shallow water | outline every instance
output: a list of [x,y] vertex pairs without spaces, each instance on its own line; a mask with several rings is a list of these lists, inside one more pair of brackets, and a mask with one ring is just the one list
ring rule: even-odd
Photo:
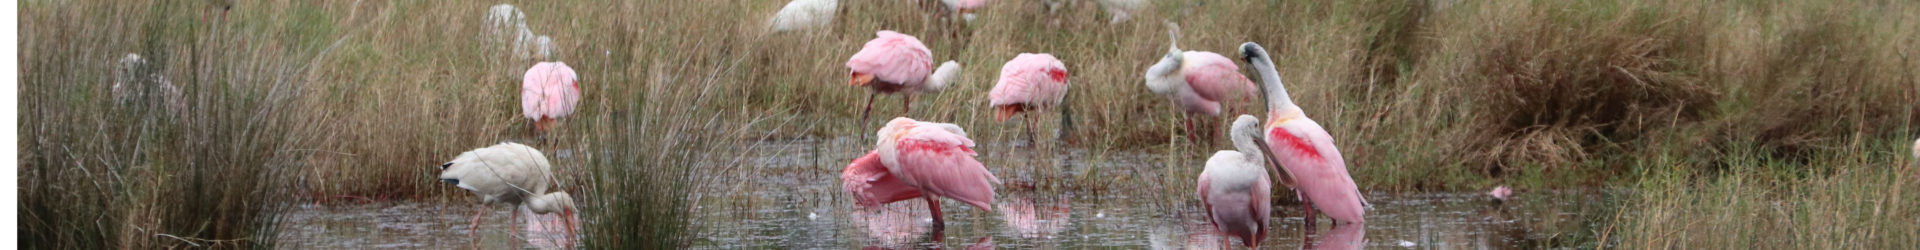
[[[981,159],[1006,183],[1000,187],[991,213],[949,200],[941,200],[947,228],[938,235],[931,233],[931,221],[924,200],[902,201],[878,210],[860,209],[840,191],[838,173],[865,145],[853,139],[778,141],[759,145],[744,166],[752,166],[746,176],[723,179],[696,198],[694,248],[733,248],[766,247],[828,249],[869,248],[911,249],[940,247],[1069,248],[1108,247],[1168,249],[1216,249],[1222,246],[1193,195],[1193,180],[1206,156],[1165,157],[1166,153],[1017,148],[996,150],[980,146]],[[1313,244],[1319,249],[1367,248],[1512,249],[1537,247],[1583,223],[1580,214],[1590,214],[1603,203],[1598,192],[1518,192],[1514,200],[1498,202],[1480,193],[1366,194],[1373,206],[1364,225],[1336,227],[1323,215],[1310,236],[1301,217],[1303,211],[1290,195],[1277,195],[1272,224],[1263,247],[1291,249]],[[475,210],[473,205],[428,203],[378,203],[361,205],[303,206],[289,217],[280,239],[287,246],[327,248],[462,248],[475,243],[466,230]],[[522,236],[508,236],[507,208],[492,208],[477,241],[491,249],[514,244],[532,248]],[[1283,187],[1276,187],[1276,195],[1290,192]]]

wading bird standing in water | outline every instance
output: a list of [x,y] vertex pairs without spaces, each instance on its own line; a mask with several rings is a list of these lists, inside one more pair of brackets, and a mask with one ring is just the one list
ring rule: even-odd
[[977,153],[970,148],[975,145],[956,124],[923,122],[901,117],[892,120],[878,132],[878,142],[874,151],[853,161],[842,173],[843,189],[855,198],[857,204],[864,207],[875,208],[888,203],[916,198],[924,198],[931,211],[935,232],[941,231],[944,227],[941,210],[935,196],[945,197],[962,202],[984,211],[993,211],[990,206],[995,195],[994,186],[999,180],[974,158]]
[[1062,61],[1049,54],[1038,54],[1022,53],[1006,63],[1001,70],[999,80],[989,93],[990,106],[996,110],[995,121],[1002,122],[1017,114],[1026,112],[1027,134],[1030,143],[1035,143],[1033,133],[1036,120],[1030,111],[1049,108],[1060,104],[1070,86],[1067,68]]
[[889,30],[883,30],[876,33],[877,37],[864,45],[862,49],[850,58],[845,64],[849,68],[850,84],[857,87],[869,87],[872,91],[862,111],[861,127],[864,132],[874,98],[883,93],[898,93],[903,95],[903,113],[909,112],[912,94],[937,92],[944,88],[958,76],[961,67],[957,62],[948,61],[940,65],[938,69],[934,69],[931,51],[917,38]]
[[[504,143],[497,145],[473,150],[461,154],[451,161],[441,165],[443,172],[437,177],[442,181],[473,192],[482,198],[482,207],[475,216],[470,227],[470,238],[477,231],[481,218],[487,212],[486,205],[507,204],[512,210],[518,210],[523,205],[536,214],[559,213],[568,232],[568,237],[574,235],[574,204],[570,194],[563,192],[548,193],[548,188],[554,177],[549,162],[541,152],[531,147],[515,143]],[[519,213],[515,211],[512,222],[519,223]]]
[[[1208,219],[1220,233],[1239,238],[1246,247],[1257,247],[1267,234],[1269,219],[1271,215],[1271,182],[1265,169],[1273,162],[1266,154],[1268,148],[1260,138],[1262,132],[1258,119],[1250,115],[1241,115],[1233,124],[1229,136],[1238,151],[1228,150],[1217,151],[1206,163],[1204,171],[1198,176],[1196,193],[1208,212]],[[1279,179],[1284,184],[1291,186],[1292,178],[1283,171]]]
[[1190,141],[1195,139],[1192,115],[1218,116],[1222,110],[1222,101],[1230,97],[1244,97],[1246,93],[1256,88],[1250,80],[1240,73],[1240,69],[1231,59],[1216,53],[1200,51],[1181,51],[1177,46],[1178,26],[1168,22],[1171,43],[1167,54],[1157,63],[1149,68],[1144,76],[1146,85],[1153,93],[1168,98],[1185,112],[1187,117],[1183,119],[1188,132],[1187,136]]
[[1330,134],[1317,123],[1305,115],[1303,110],[1290,99],[1266,50],[1256,43],[1248,42],[1241,46],[1244,58],[1257,72],[1259,79],[1258,87],[1265,100],[1268,111],[1264,135],[1267,144],[1272,146],[1269,154],[1280,163],[1282,173],[1288,173],[1295,178],[1294,189],[1303,201],[1306,212],[1305,219],[1310,231],[1315,220],[1313,215],[1316,208],[1325,213],[1337,223],[1364,223],[1365,209],[1370,207],[1360,192],[1347,170],[1346,165]]
[[522,100],[523,116],[532,121],[531,132],[535,137],[541,137],[560,119],[573,113],[581,97],[581,91],[578,84],[578,78],[575,71],[562,62],[542,62],[530,68],[523,78]]

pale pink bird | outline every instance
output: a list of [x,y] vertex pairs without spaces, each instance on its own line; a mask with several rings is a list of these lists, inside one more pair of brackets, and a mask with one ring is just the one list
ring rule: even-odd
[[1512,191],[1509,187],[1505,186],[1499,186],[1494,188],[1486,194],[1498,201],[1504,201],[1508,199],[1511,195]]
[[523,78],[522,101],[523,115],[533,123],[532,132],[535,136],[539,136],[552,127],[557,120],[573,113],[581,97],[581,91],[578,84],[578,78],[575,71],[562,62],[541,62],[529,69]]
[[[989,93],[990,106],[996,109],[996,121],[1002,122],[1019,113],[1049,108],[1060,104],[1070,86],[1068,71],[1064,63],[1050,54],[1040,54],[1022,53],[1006,63],[1001,70],[999,80]],[[1036,120],[1029,114],[1026,120],[1029,141],[1033,140],[1033,131]]]
[[1267,102],[1268,114],[1265,137],[1267,145],[1271,145],[1270,155],[1280,163],[1279,171],[1293,177],[1295,181],[1293,187],[1302,200],[1306,209],[1305,218],[1310,229],[1315,219],[1313,215],[1316,208],[1325,213],[1337,223],[1364,223],[1365,209],[1370,208],[1349,174],[1345,163],[1330,134],[1317,123],[1306,116],[1303,110],[1290,99],[1266,50],[1256,43],[1249,42],[1242,45],[1242,53],[1259,75],[1259,88]]
[[945,197],[962,202],[984,211],[992,211],[991,204],[995,194],[993,185],[1001,182],[974,158],[975,152],[970,148],[975,145],[956,124],[921,122],[902,117],[892,120],[878,132],[878,143],[874,151],[856,160],[842,172],[843,189],[855,198],[857,204],[871,208],[879,205],[918,197],[926,200],[932,213],[935,231],[945,228],[939,206],[934,196]]
[[877,37],[869,42],[846,62],[849,72],[851,85],[859,87],[869,87],[873,90],[863,108],[861,125],[864,130],[874,98],[881,93],[898,93],[903,95],[903,112],[909,111],[912,94],[937,92],[944,88],[958,76],[961,67],[957,62],[948,61],[940,65],[938,69],[934,69],[931,51],[917,38],[889,30],[883,30],[876,33]]
[[[1271,161],[1265,154],[1267,147],[1260,145],[1261,128],[1258,119],[1250,115],[1241,115],[1234,123],[1229,134],[1238,151],[1226,150],[1216,152],[1206,163],[1204,170],[1198,177],[1196,194],[1208,212],[1208,218],[1218,232],[1241,239],[1246,247],[1257,247],[1267,234],[1271,210],[1271,182],[1266,169]],[[1284,175],[1279,179],[1284,183],[1290,183],[1291,179]]]
[[1324,236],[1316,240],[1309,234],[1307,240],[1309,243],[1302,247],[1310,250],[1333,249],[1349,250],[1354,249],[1364,249],[1366,244],[1364,224],[1344,224],[1342,225],[1336,225]]
[[1149,68],[1144,76],[1146,85],[1153,93],[1168,98],[1190,116],[1185,119],[1189,140],[1193,139],[1193,123],[1191,115],[1218,116],[1222,110],[1221,102],[1231,97],[1244,97],[1257,87],[1240,72],[1240,68],[1231,59],[1216,53],[1200,51],[1182,51],[1177,47],[1178,27],[1168,22],[1171,43],[1167,54],[1157,63]]

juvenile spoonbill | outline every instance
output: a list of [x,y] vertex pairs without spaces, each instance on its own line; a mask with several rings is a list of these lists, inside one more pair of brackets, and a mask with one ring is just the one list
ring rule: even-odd
[[581,91],[578,84],[578,78],[575,71],[562,62],[541,62],[529,69],[523,79],[522,100],[523,116],[529,119],[533,124],[531,131],[536,137],[541,136],[555,124],[557,120],[573,113],[581,97]]
[[547,36],[535,34],[528,26],[526,22],[526,14],[510,4],[500,4],[490,7],[488,15],[485,20],[484,35],[488,42],[495,46],[506,46],[512,56],[519,60],[545,60],[551,58],[553,49],[553,40]]
[[931,51],[917,38],[889,30],[883,30],[876,33],[877,38],[868,42],[846,62],[852,86],[870,88],[872,92],[862,110],[861,126],[864,131],[872,104],[877,95],[885,93],[897,93],[903,95],[903,112],[910,111],[911,98],[913,94],[938,92],[958,77],[961,67],[957,62],[948,61],[940,65],[938,69],[934,69]]
[[[1218,232],[1241,239],[1246,247],[1257,247],[1267,234],[1271,210],[1271,194],[1272,182],[1267,173],[1268,166],[1272,161],[1266,155],[1266,147],[1260,139],[1262,131],[1258,119],[1250,115],[1241,115],[1233,124],[1229,134],[1237,150],[1224,150],[1216,152],[1205,164],[1205,168],[1198,178],[1196,194],[1208,212],[1208,218]],[[1291,178],[1284,171],[1280,179],[1283,184],[1291,183]]]
[[834,18],[839,7],[838,0],[793,0],[787,4],[780,10],[768,22],[769,29],[775,32],[823,28],[830,24]]
[[1019,113],[1030,112],[1026,118],[1028,139],[1033,142],[1033,132],[1036,121],[1030,111],[1050,108],[1060,104],[1070,86],[1067,68],[1062,61],[1049,54],[1021,53],[1002,67],[998,82],[989,92],[990,106],[996,110],[995,121],[1002,122]]
[[1240,73],[1240,68],[1230,59],[1217,53],[1201,51],[1181,51],[1177,46],[1178,26],[1172,23],[1168,23],[1170,39],[1169,51],[1162,59],[1148,69],[1144,76],[1146,85],[1151,92],[1169,99],[1188,115],[1184,120],[1188,134],[1189,140],[1194,140],[1194,129],[1192,115],[1218,116],[1222,110],[1222,101],[1232,97],[1242,97],[1256,88],[1250,80]]
[[[546,214],[559,213],[570,238],[573,234],[574,203],[570,195],[563,191],[548,193],[548,188],[554,178],[550,163],[538,149],[515,143],[503,143],[497,145],[473,150],[460,154],[454,159],[441,165],[443,172],[437,177],[442,181],[473,192],[482,199],[482,205],[507,204],[513,211],[524,207],[536,214]],[[470,237],[476,232],[482,217],[488,209],[481,209],[475,216],[470,227]],[[518,224],[520,212],[513,213],[513,222]]]
[[149,67],[147,63],[140,55],[133,53],[128,53],[119,60],[112,85],[109,90],[117,105],[135,105],[141,107],[161,105],[170,117],[181,119],[185,118],[187,106],[182,90],[163,75],[157,69]]
[[941,231],[944,227],[941,210],[934,196],[944,197],[965,203],[983,211],[992,211],[991,205],[995,195],[994,186],[999,180],[973,157],[978,154],[970,148],[976,145],[967,137],[964,130],[955,124],[926,122],[900,117],[892,120],[876,134],[879,138],[875,150],[851,163],[842,173],[843,189],[855,198],[856,204],[866,207],[875,208],[888,203],[922,197],[927,202],[933,221],[934,231]]
[[1337,223],[1364,223],[1365,208],[1370,208],[1346,169],[1346,165],[1330,134],[1317,123],[1306,116],[1303,110],[1290,99],[1266,50],[1256,43],[1248,42],[1241,46],[1242,54],[1259,76],[1259,89],[1265,99],[1268,112],[1265,128],[1265,141],[1271,146],[1270,155],[1280,163],[1282,173],[1290,173],[1295,179],[1294,189],[1302,199],[1306,210],[1305,218],[1309,229],[1315,220],[1314,214],[1315,208],[1324,212]]

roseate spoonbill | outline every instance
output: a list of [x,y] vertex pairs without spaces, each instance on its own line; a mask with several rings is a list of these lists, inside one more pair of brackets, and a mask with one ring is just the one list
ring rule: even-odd
[[957,62],[948,61],[940,65],[938,69],[934,69],[931,51],[917,38],[889,30],[876,31],[876,38],[868,42],[846,62],[851,80],[850,84],[857,87],[869,87],[872,91],[862,111],[861,127],[864,132],[872,104],[876,96],[883,93],[898,93],[903,95],[903,112],[910,111],[911,98],[913,94],[938,92],[958,77],[961,67]]
[[532,59],[545,60],[551,58],[553,47],[551,38],[543,35],[538,35],[529,29],[526,23],[526,15],[511,4],[499,4],[491,7],[486,22],[484,35],[489,42],[497,46],[506,46],[514,57],[519,60],[528,60]]
[[581,97],[581,91],[578,84],[578,78],[575,71],[562,62],[541,62],[529,69],[523,79],[522,100],[523,116],[529,119],[533,124],[531,131],[536,137],[543,136],[545,131],[549,130],[557,120],[573,113]]
[[[473,192],[482,198],[482,209],[475,215],[470,230],[470,237],[476,232],[487,205],[506,204],[512,209],[517,210],[523,206],[537,214],[560,213],[566,230],[573,231],[574,205],[571,195],[563,191],[548,193],[548,188],[554,177],[548,160],[538,149],[515,143],[503,143],[497,145],[473,150],[461,154],[454,159],[441,165],[443,172],[437,177],[442,181]],[[515,212],[512,221],[519,222],[519,213]],[[569,231],[568,236],[575,235]]]
[[1485,194],[1497,201],[1504,201],[1511,197],[1512,191],[1509,187],[1505,186],[1499,186],[1492,189]]
[[857,204],[871,208],[884,204],[915,198],[925,199],[931,212],[935,231],[943,230],[944,225],[939,205],[934,196],[944,197],[965,203],[983,211],[992,211],[990,205],[995,195],[993,184],[1001,182],[972,156],[977,154],[970,148],[975,145],[957,125],[944,123],[922,122],[900,116],[892,120],[878,132],[878,142],[875,150],[851,163],[842,173],[843,189],[854,197]]
[[1146,85],[1150,91],[1170,100],[1187,113],[1188,117],[1184,118],[1189,140],[1194,140],[1194,131],[1191,115],[1218,116],[1221,112],[1221,101],[1231,97],[1244,97],[1246,93],[1256,88],[1250,80],[1240,73],[1240,69],[1231,59],[1216,53],[1200,51],[1181,51],[1177,46],[1179,31],[1178,26],[1169,22],[1170,47],[1167,54],[1157,63],[1150,67],[1144,75]]
[[120,59],[115,74],[114,81],[110,87],[110,92],[117,105],[134,105],[145,107],[156,105],[163,105],[168,116],[184,120],[187,108],[182,90],[163,75],[159,74],[160,70],[148,67],[146,62],[139,54],[129,53]]
[[1112,16],[1109,23],[1111,25],[1115,25],[1130,20],[1132,13],[1136,12],[1149,4],[1147,0],[1096,0],[1094,2],[1104,9],[1108,13]]
[[[1196,195],[1200,198],[1208,213],[1209,220],[1218,232],[1241,239],[1245,246],[1256,248],[1265,237],[1271,212],[1271,181],[1266,171],[1271,161],[1266,154],[1266,147],[1260,139],[1262,131],[1258,119],[1250,115],[1241,115],[1233,124],[1229,135],[1238,151],[1228,150],[1217,151],[1206,163],[1205,168],[1198,178]],[[1285,171],[1279,179],[1284,184],[1291,185],[1292,179]]]
[[[1019,113],[1050,108],[1061,103],[1070,85],[1067,68],[1062,61],[1049,54],[1040,54],[1022,53],[1006,63],[1001,70],[999,80],[989,93],[990,106],[996,109],[996,121],[1002,122]],[[1036,120],[1030,112],[1026,118],[1029,141],[1033,141],[1033,128]]]
[[780,10],[768,22],[769,29],[776,32],[822,28],[830,24],[834,18],[839,7],[838,0],[793,0],[787,4]]
[[1313,215],[1316,208],[1324,212],[1337,223],[1364,223],[1365,209],[1370,207],[1347,171],[1346,165],[1330,134],[1317,123],[1306,116],[1303,110],[1290,99],[1266,50],[1256,43],[1248,42],[1241,46],[1242,54],[1259,76],[1259,90],[1266,101],[1268,113],[1265,129],[1265,140],[1272,148],[1269,155],[1280,163],[1282,173],[1288,173],[1295,178],[1294,191],[1302,198],[1306,212],[1305,218],[1309,229],[1315,220]]

